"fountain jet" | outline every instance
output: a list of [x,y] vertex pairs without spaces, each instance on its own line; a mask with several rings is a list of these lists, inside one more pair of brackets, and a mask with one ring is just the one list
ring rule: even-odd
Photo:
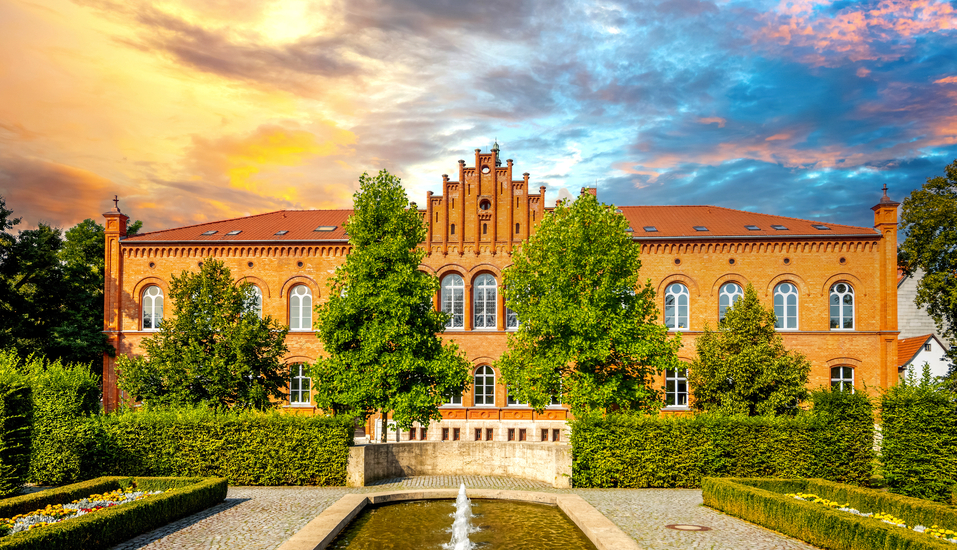
[[472,517],[471,504],[466,494],[466,486],[462,483],[456,501],[456,510],[454,514],[454,519],[452,527],[452,537],[451,542],[443,546],[447,550],[471,550],[473,546],[469,539],[468,535],[471,530],[470,521]]

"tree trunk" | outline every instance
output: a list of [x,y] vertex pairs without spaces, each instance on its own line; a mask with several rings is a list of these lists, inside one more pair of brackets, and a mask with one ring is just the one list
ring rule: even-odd
[[387,441],[388,416],[388,411],[383,410],[381,413],[381,430],[380,443],[386,443]]

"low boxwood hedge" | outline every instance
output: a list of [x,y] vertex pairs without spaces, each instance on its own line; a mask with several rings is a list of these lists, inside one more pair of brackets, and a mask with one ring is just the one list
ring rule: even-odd
[[121,488],[135,488],[139,490],[171,490],[145,499],[102,510],[76,518],[0,538],[0,549],[39,550],[55,548],[59,550],[76,550],[106,548],[210,507],[226,499],[227,480],[219,478],[136,478],[115,476],[98,478],[85,482],[10,499],[0,503],[0,517],[7,517],[40,509],[49,504],[63,504],[94,494]]
[[823,548],[854,550],[954,549],[956,545],[904,528],[891,525],[870,517],[863,517],[785,496],[785,493],[811,493],[826,499],[848,504],[863,512],[885,512],[902,519],[910,526],[918,524],[929,527],[935,525],[949,529],[957,529],[957,508],[913,498],[890,494],[885,492],[813,479],[727,478],[704,478],[702,482],[702,492],[705,505]]

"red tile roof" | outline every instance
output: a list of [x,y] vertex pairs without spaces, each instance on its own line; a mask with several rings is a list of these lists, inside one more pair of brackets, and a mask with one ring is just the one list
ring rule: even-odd
[[[283,210],[256,215],[140,234],[123,240],[124,243],[146,242],[193,241],[209,242],[250,241],[280,242],[287,241],[312,241],[347,240],[344,225],[353,210]],[[315,231],[319,226],[336,227],[330,231]],[[241,231],[237,235],[226,235],[233,231]],[[202,235],[210,231],[216,231],[211,235]],[[284,234],[276,235],[279,231],[288,231]]]
[[914,359],[916,355],[920,352],[924,345],[929,340],[934,337],[932,333],[927,335],[900,339],[898,341],[898,366],[899,368],[904,366]]
[[[620,206],[620,210],[629,221],[634,231],[633,236],[638,239],[657,238],[772,237],[809,236],[822,237],[856,235],[879,236],[879,232],[874,229],[756,213],[714,206]],[[658,232],[644,231],[644,226],[654,226]],[[697,231],[694,226],[706,227],[707,231]],[[758,230],[748,230],[747,225],[757,226]],[[825,226],[830,229],[816,229],[815,225]],[[782,226],[787,229],[774,229],[772,225]]]

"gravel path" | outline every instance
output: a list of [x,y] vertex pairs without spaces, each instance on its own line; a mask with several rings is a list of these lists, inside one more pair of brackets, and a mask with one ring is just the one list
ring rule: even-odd
[[[464,482],[468,487],[525,490],[579,494],[635,539],[645,550],[674,549],[734,550],[739,549],[770,550],[815,550],[812,546],[702,506],[701,491],[692,489],[556,489],[539,482],[508,478],[468,476],[423,476],[378,481],[375,485],[359,488],[283,487],[230,487],[224,503],[116,546],[114,550],[148,549],[153,550],[233,549],[238,550],[272,550],[346,493],[363,493],[416,488],[455,488]],[[665,528],[670,524],[689,524],[710,527],[709,531],[688,532]]]

